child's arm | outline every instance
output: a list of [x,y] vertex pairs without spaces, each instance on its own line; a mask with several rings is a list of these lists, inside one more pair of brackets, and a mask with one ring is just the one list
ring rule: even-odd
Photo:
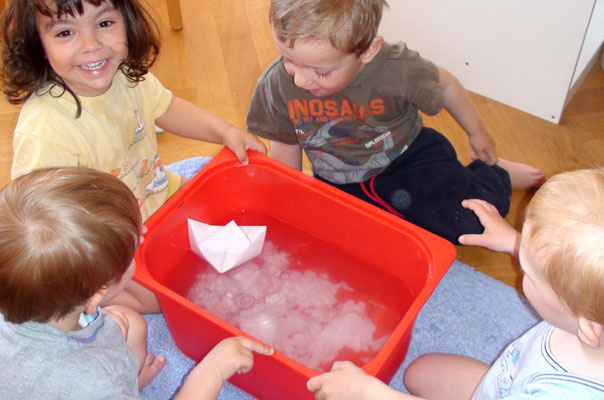
[[479,159],[491,165],[496,164],[498,160],[494,143],[490,135],[484,126],[481,118],[466,91],[459,81],[450,73],[439,66],[440,86],[443,91],[444,101],[444,106],[468,134],[471,146]]
[[495,251],[503,252],[518,258],[518,253],[520,241],[520,233],[518,232],[501,217],[497,209],[492,205],[484,200],[474,199],[462,201],[462,206],[473,211],[477,216],[485,229],[482,234],[466,234],[459,237],[459,242],[464,245],[480,246]]
[[276,141],[270,141],[271,157],[291,167],[301,171],[302,169],[302,150],[300,144],[288,144]]
[[243,164],[247,164],[248,160],[246,150],[254,150],[266,155],[266,147],[257,137],[230,124],[226,121],[210,113],[183,99],[174,96],[170,105],[164,114],[157,118],[156,123],[161,128],[183,137],[222,144],[232,150]]
[[470,357],[456,354],[432,353],[426,353],[415,359],[407,368],[404,373],[403,379],[406,389],[412,394],[430,399],[470,399],[490,367],[481,361]]
[[180,391],[174,399],[216,399],[220,393],[223,383],[236,373],[245,373],[252,369],[253,363],[253,352],[266,355],[272,355],[274,350],[260,343],[244,337],[232,337],[223,340],[216,345],[191,372],[185,381]]
[[336,361],[333,365],[331,371],[314,377],[307,381],[307,389],[314,394],[316,399],[335,400],[391,400],[418,399],[420,398],[400,392],[388,386],[376,378],[367,374],[360,368],[348,361]]

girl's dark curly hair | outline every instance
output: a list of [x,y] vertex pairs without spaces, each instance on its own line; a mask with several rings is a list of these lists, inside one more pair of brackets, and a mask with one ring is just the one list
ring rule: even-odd
[[53,70],[45,56],[45,52],[36,26],[36,12],[49,17],[60,17],[66,14],[73,16],[82,14],[84,10],[84,1],[96,7],[106,1],[110,1],[113,6],[122,12],[126,30],[128,49],[128,54],[120,69],[131,82],[138,82],[144,80],[144,76],[157,59],[160,47],[159,30],[156,23],[149,13],[137,0],[11,0],[3,12],[1,22],[3,28],[2,49],[2,65],[0,69],[0,77],[4,92],[10,104],[23,104],[34,92],[47,91],[57,86],[68,92],[73,96],[77,104],[76,119],[81,113],[81,105],[77,96]]

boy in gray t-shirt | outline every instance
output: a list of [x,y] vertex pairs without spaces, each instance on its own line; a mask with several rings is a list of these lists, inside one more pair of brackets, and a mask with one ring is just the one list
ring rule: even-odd
[[[138,202],[128,187],[112,174],[86,168],[55,168],[35,171],[10,182],[0,193],[0,366],[0,399],[33,399],[50,398],[73,399],[119,399],[138,398],[139,391],[162,369],[166,361],[163,357],[147,354],[147,328],[145,320],[137,313],[123,306],[100,307],[120,293],[135,271],[134,255],[138,245],[142,226]],[[217,397],[223,382],[236,372],[247,372],[253,365],[253,351],[271,355],[273,350],[248,338],[232,337],[219,342],[190,373],[179,394],[179,398],[199,398],[200,393],[209,398]]]
[[[511,189],[538,186],[544,179],[542,172],[530,166],[498,158],[492,140],[464,88],[449,72],[422,58],[403,44],[389,45],[376,35],[385,1],[272,0],[270,18],[276,45],[281,55],[264,73],[258,82],[247,116],[247,130],[271,140],[271,153],[274,158],[297,169],[302,167],[302,149],[307,153],[315,177],[444,237],[457,245],[458,236],[465,233],[479,233],[483,228],[474,214],[460,205],[464,198],[479,198],[493,203],[503,215],[508,214]],[[433,115],[446,108],[467,132],[477,160],[466,166],[462,165],[449,141],[437,131],[424,127],[418,111]]]

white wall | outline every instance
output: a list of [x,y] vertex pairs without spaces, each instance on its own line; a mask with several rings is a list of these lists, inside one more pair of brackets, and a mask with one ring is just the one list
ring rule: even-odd
[[456,76],[467,89],[553,122],[559,122],[573,78],[578,61],[596,0],[389,0],[390,7],[385,11],[380,31],[387,41],[404,41],[423,56],[446,68]]
[[604,0],[596,0],[596,2],[580,54],[572,81],[570,90],[566,102],[570,100],[583,79],[595,62],[599,62],[600,58],[600,53],[604,39]]

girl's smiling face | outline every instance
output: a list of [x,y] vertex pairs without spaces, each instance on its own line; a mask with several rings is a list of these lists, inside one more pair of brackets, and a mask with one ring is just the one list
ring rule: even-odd
[[111,86],[113,79],[121,64],[126,59],[128,52],[126,30],[124,19],[122,13],[112,5],[110,1],[105,1],[97,7],[83,0],[83,14],[73,16],[66,14],[51,18],[38,13],[36,19],[39,34],[48,62],[53,70],[76,95],[88,97],[98,96],[106,92]]

